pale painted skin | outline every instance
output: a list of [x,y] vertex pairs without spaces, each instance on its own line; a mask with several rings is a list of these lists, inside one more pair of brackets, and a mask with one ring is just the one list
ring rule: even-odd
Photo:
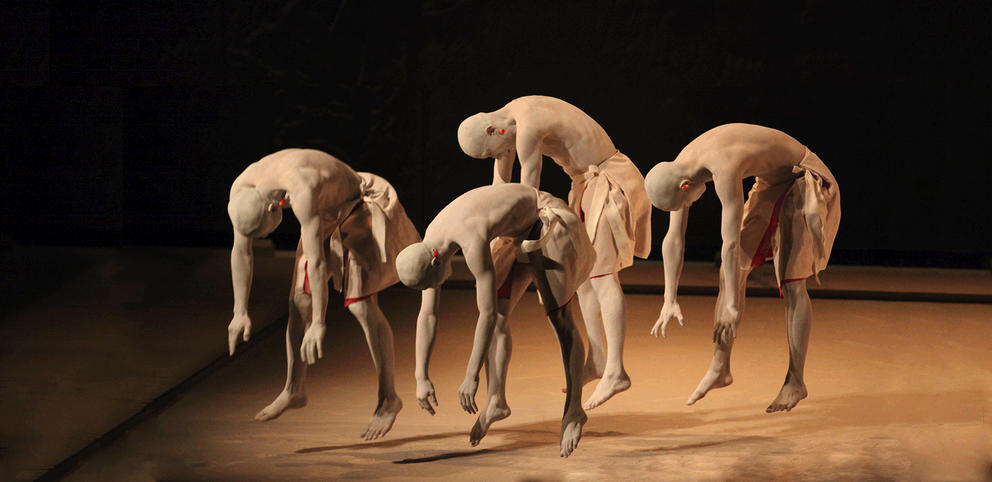
[[[664,338],[668,322],[674,319],[683,325],[683,317],[676,295],[683,262],[685,234],[689,208],[705,191],[705,183],[712,181],[722,205],[721,230],[722,244],[719,294],[716,305],[714,335],[715,353],[709,369],[686,403],[691,405],[705,396],[709,390],[730,385],[733,380],[730,371],[730,356],[744,304],[746,280],[750,270],[740,269],[740,231],[745,200],[742,179],[753,175],[774,184],[794,179],[792,168],[800,163],[806,151],[803,145],[783,132],[765,127],[747,124],[727,124],[709,130],[688,144],[672,163],[661,163],[647,174],[645,184],[649,197],[657,208],[671,211],[669,228],[662,246],[665,284],[664,303],[659,317],[651,332],[655,337],[660,332]],[[790,362],[785,383],[777,397],[768,408],[767,412],[790,410],[807,395],[803,377],[812,311],[804,280],[786,283],[782,288],[787,305]],[[674,199],[674,205],[659,206],[658,199]]]
[[[560,455],[565,458],[575,449],[581,436],[581,429],[587,418],[580,404],[582,386],[580,382],[583,344],[573,320],[576,314],[571,303],[557,309],[571,297],[559,277],[544,272],[541,250],[528,254],[532,269],[522,269],[518,264],[510,274],[512,278],[511,300],[497,299],[497,286],[490,247],[491,240],[502,236],[520,239],[529,235],[539,219],[536,209],[536,190],[519,184],[504,184],[474,189],[456,199],[441,211],[427,229],[423,245],[438,252],[436,269],[442,273],[426,286],[410,286],[416,289],[424,289],[421,308],[417,323],[416,360],[417,397],[421,407],[434,415],[437,403],[434,387],[428,376],[428,366],[435,336],[439,299],[439,287],[450,272],[451,257],[460,249],[476,281],[476,295],[479,312],[473,345],[464,380],[458,391],[460,404],[466,412],[480,414],[470,434],[470,442],[474,447],[485,436],[491,424],[510,415],[505,393],[505,383],[511,348],[508,317],[531,281],[536,284],[561,345],[567,385],[565,410],[561,425]],[[488,397],[486,407],[480,412],[475,402],[481,368],[486,354]],[[403,254],[397,260],[399,268]]]
[[[289,299],[289,314],[286,337],[287,359],[287,381],[284,389],[273,402],[254,416],[257,421],[266,421],[279,417],[285,410],[306,406],[307,398],[304,387],[307,367],[322,357],[322,343],[326,330],[325,318],[328,295],[328,276],[325,250],[327,238],[344,220],[361,197],[361,180],[350,167],[326,153],[305,149],[286,149],[267,156],[249,166],[233,183],[231,192],[253,187],[261,191],[265,197],[272,200],[268,209],[277,210],[290,207],[302,226]],[[403,405],[394,388],[393,336],[389,323],[377,304],[377,295],[347,306],[363,328],[378,375],[378,406],[362,437],[369,440],[381,437],[389,431]],[[234,316],[228,327],[229,352],[232,356],[239,338],[249,339],[251,323],[247,310],[253,270],[252,239],[269,235],[279,225],[277,220],[259,232],[243,233],[235,229],[231,261],[234,292]],[[311,294],[303,292],[298,281],[303,275],[301,259],[305,259]]]
[[[548,156],[558,165],[582,172],[614,155],[618,151],[607,133],[595,120],[575,106],[556,98],[543,96],[526,96],[513,100],[497,111],[477,114],[463,122],[458,131],[459,143],[466,155],[479,159],[494,158],[493,184],[510,183],[514,158],[518,158],[521,166],[520,183],[539,189],[543,156]],[[623,365],[623,350],[626,314],[626,304],[618,276],[615,272],[588,281],[579,287],[578,295],[590,345],[583,369],[582,384],[600,378],[600,382],[584,405],[584,409],[593,409],[618,393],[628,389],[631,383]]]

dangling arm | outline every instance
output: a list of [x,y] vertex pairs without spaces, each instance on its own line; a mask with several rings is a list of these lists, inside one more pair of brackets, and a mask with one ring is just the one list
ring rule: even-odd
[[253,278],[253,242],[251,237],[245,236],[235,231],[231,259],[232,280],[234,295],[234,302],[233,317],[228,327],[228,337],[229,355],[233,355],[240,336],[246,343],[250,338],[251,321],[247,311],[247,307]]
[[303,250],[303,257],[306,261],[306,271],[310,281],[312,312],[310,325],[305,332],[301,347],[301,359],[309,364],[313,364],[322,357],[322,342],[326,331],[325,316],[328,297],[327,276],[327,262],[324,256],[324,250],[321,244],[321,221],[312,205],[314,201],[310,195],[300,195],[294,201],[293,210],[300,222],[301,228],[301,242]]
[[542,137],[532,129],[522,127],[518,127],[516,142],[516,148],[521,168],[520,183],[540,190],[540,181],[543,159],[540,148]]
[[728,344],[736,336],[736,327],[741,317],[740,296],[741,285],[740,280],[740,259],[741,255],[740,238],[740,231],[743,214],[744,196],[742,183],[740,178],[732,175],[714,176],[714,186],[722,204],[721,229],[722,244],[721,257],[721,284],[719,288],[723,306],[717,306],[714,335],[714,343]]
[[488,350],[495,326],[497,301],[496,296],[495,275],[488,242],[478,243],[467,250],[463,248],[466,263],[476,280],[476,292],[479,311],[479,317],[477,322],[472,350],[466,371],[466,376],[459,390],[459,398],[463,409],[470,413],[476,413],[478,409],[474,400],[478,385],[479,376],[486,351]]
[[512,181],[512,174],[513,164],[516,155],[516,151],[513,147],[496,156],[494,160],[494,171],[492,185],[508,183]]
[[684,260],[685,233],[687,225],[689,207],[685,207],[679,210],[671,212],[668,231],[663,242],[662,249],[664,272],[664,303],[659,317],[651,331],[652,336],[657,337],[660,331],[662,337],[666,336],[667,325],[672,319],[676,319],[680,325],[684,325],[684,320],[680,306],[677,301],[677,292]]
[[415,374],[417,385],[417,398],[422,408],[433,415],[438,404],[434,387],[429,378],[428,370],[429,362],[435,338],[435,332],[438,319],[438,311],[440,299],[440,288],[430,288],[422,291],[422,298],[420,312],[417,318],[415,352],[416,361]]

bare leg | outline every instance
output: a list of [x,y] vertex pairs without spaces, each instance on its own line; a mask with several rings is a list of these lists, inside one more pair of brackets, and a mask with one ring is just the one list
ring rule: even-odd
[[[709,368],[694,391],[687,400],[687,405],[691,405],[706,395],[710,390],[731,385],[733,381],[730,368],[730,358],[734,340],[731,338],[729,342],[725,344],[719,341],[720,337],[714,336],[714,355]],[[738,305],[743,311],[744,303],[744,296],[748,271],[740,271],[738,281],[740,285]],[[718,310],[723,304],[723,294],[722,289],[715,304]],[[721,287],[722,283],[722,270],[721,272]]]
[[602,378],[593,393],[584,404],[584,409],[592,409],[602,404],[616,394],[628,389],[631,384],[628,376],[624,369],[622,361],[625,330],[626,310],[626,304],[619,280],[615,272],[607,276],[595,278],[589,280],[595,290],[602,314],[608,348],[606,366]]
[[264,422],[279,417],[285,410],[306,407],[307,399],[304,387],[307,369],[307,365],[299,358],[300,348],[306,327],[310,324],[312,304],[310,296],[302,291],[302,283],[297,283],[297,276],[301,273],[302,265],[300,261],[302,252],[301,247],[297,253],[297,259],[289,302],[289,309],[286,336],[287,364],[287,380],[283,391],[266,407],[256,414],[255,420]]
[[[567,303],[574,293],[565,293],[558,277],[548,277],[544,270],[544,261],[541,252],[529,255],[534,275],[534,279],[545,305],[550,311],[548,316],[559,340],[566,378],[566,403],[561,425],[560,457],[568,457],[576,447],[581,437],[582,427],[588,418],[580,404],[582,387],[581,381],[584,349],[580,335],[573,320],[576,315],[581,316],[580,312],[575,311],[574,303]],[[559,305],[567,302],[563,308]]]
[[393,335],[389,324],[385,316],[380,309],[377,302],[377,295],[373,295],[363,300],[350,304],[347,309],[352,313],[363,329],[378,376],[378,404],[373,416],[365,430],[361,435],[365,440],[373,440],[384,436],[391,428],[397,415],[402,408],[402,403],[395,390],[394,381],[394,364]]
[[787,304],[786,313],[788,321],[788,340],[790,352],[790,360],[789,367],[784,384],[777,397],[765,411],[769,413],[784,410],[789,412],[796,404],[807,396],[807,391],[804,381],[804,368],[809,339],[809,334],[812,315],[811,305],[804,280],[787,283],[783,287],[783,293]]
[[[506,400],[505,388],[508,365],[512,349],[510,333],[505,314],[501,309],[498,315],[494,333],[487,355],[486,363],[487,395],[486,406],[480,411],[476,421],[470,432],[470,444],[475,447],[487,433],[492,423],[507,418],[511,412]],[[500,305],[504,305],[505,301],[501,300]]]
[[583,368],[583,376],[580,382],[584,385],[591,381],[602,377],[606,368],[607,355],[601,310],[597,294],[590,279],[579,286],[577,295],[589,342],[588,350]]

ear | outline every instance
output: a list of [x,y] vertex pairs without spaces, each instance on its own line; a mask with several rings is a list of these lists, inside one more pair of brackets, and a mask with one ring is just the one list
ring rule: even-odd
[[486,127],[486,134],[492,136],[496,132],[496,128],[494,126],[490,125]]
[[688,179],[684,179],[680,182],[679,186],[679,189],[684,192],[687,192],[691,187],[691,183]]
[[267,204],[267,212],[275,212],[278,208],[279,204],[274,202],[270,202],[268,203]]

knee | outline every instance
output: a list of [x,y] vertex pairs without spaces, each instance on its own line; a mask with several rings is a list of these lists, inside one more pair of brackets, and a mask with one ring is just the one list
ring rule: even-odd
[[291,309],[296,308],[302,309],[310,306],[311,300],[311,295],[307,294],[301,289],[294,289],[289,299],[289,304]]
[[369,319],[370,309],[368,300],[363,300],[349,304],[347,308],[352,315],[361,322],[365,322]]
[[793,281],[787,282],[782,285],[783,296],[790,302],[795,302],[808,297],[805,280],[800,280],[798,281]]

